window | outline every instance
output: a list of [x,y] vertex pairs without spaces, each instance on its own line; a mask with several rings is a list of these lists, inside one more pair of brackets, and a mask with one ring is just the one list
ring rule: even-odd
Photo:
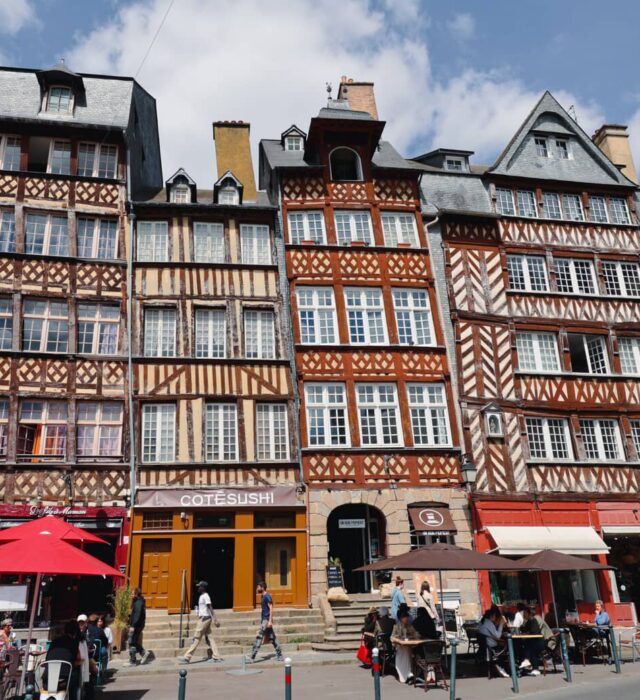
[[257,460],[289,460],[288,430],[287,419],[287,404],[271,403],[257,403],[256,408],[256,420]]
[[292,212],[288,214],[289,241],[293,244],[299,244],[303,241],[311,240],[319,244],[326,243],[325,229],[324,224],[324,213],[321,211],[304,211],[300,212]]
[[176,356],[176,309],[172,308],[147,308],[144,313],[144,356],[151,357],[172,357]]
[[21,144],[20,137],[0,135],[0,169],[14,171],[20,170]]
[[630,222],[629,212],[626,200],[622,198],[617,198],[611,197],[609,201],[609,208],[611,221],[616,224],[629,224]]
[[233,461],[238,459],[237,450],[237,408],[235,404],[226,403],[207,403],[205,409],[205,458],[206,462]]
[[224,235],[224,226],[220,223],[212,223],[194,222],[194,258],[195,262],[217,263],[225,263]]
[[77,409],[77,457],[115,457],[121,455],[122,413],[122,404],[118,402],[101,402],[79,401]]
[[349,330],[350,342],[354,344],[378,344],[387,342],[386,325],[384,315],[384,307],[381,289],[372,288],[346,288],[345,293],[345,301]]
[[157,512],[143,512],[142,517],[142,530],[160,530],[165,529],[170,531],[173,527],[173,512],[155,511]]
[[249,264],[272,264],[272,257],[269,233],[269,227],[265,225],[241,225],[240,229],[241,233],[241,243],[242,263]]
[[67,404],[60,401],[45,401],[21,400],[17,434],[17,457],[23,459],[28,456],[30,462],[34,456],[56,459],[64,459],[66,452],[67,424]]
[[419,245],[415,216],[410,214],[383,212],[381,216],[385,245],[395,247],[399,244],[408,244],[413,247],[418,247]]
[[569,159],[569,146],[568,141],[559,139],[555,139],[555,146],[556,154],[559,159]]
[[580,426],[586,459],[591,460],[613,461],[622,459],[623,452],[618,422],[612,419],[598,419],[594,420],[580,420]]
[[244,317],[245,351],[245,357],[249,358],[264,359],[270,359],[275,358],[275,327],[274,312],[270,310],[244,310]]
[[632,420],[630,422],[633,442],[636,450],[637,455],[637,459],[640,459],[640,420]]
[[605,198],[601,196],[589,196],[589,220],[596,223],[607,223],[608,219]]
[[334,149],[330,155],[331,177],[332,181],[358,181],[363,179],[360,159],[357,153],[353,149],[343,147]]
[[563,196],[564,212],[564,218],[573,221],[584,221],[584,213],[582,207],[582,201],[580,195],[574,194],[566,194]]
[[414,446],[441,446],[450,444],[450,438],[447,411],[447,402],[443,384],[408,384],[407,388],[413,436]]
[[496,190],[496,208],[497,212],[506,215],[516,215],[512,189],[510,189],[497,187]]
[[530,454],[532,459],[558,459],[569,460],[573,458],[572,448],[570,443],[569,422],[565,419],[527,417],[525,420]]
[[83,354],[114,355],[118,353],[118,340],[120,320],[120,309],[118,305],[95,304],[78,304],[78,352]]
[[371,215],[369,211],[335,211],[335,222],[338,245],[345,246],[349,245],[354,241],[362,241],[367,245],[372,245]]
[[72,93],[71,88],[59,86],[54,86],[49,88],[47,99],[46,111],[60,113],[70,113],[72,106]]
[[607,295],[636,297],[640,297],[640,268],[637,263],[629,263],[618,261],[602,261],[602,268],[604,277],[605,289]]
[[507,267],[510,289],[521,291],[548,291],[548,285],[545,259],[541,256],[515,255],[507,255]]
[[0,210],[0,253],[9,252],[15,252],[15,216],[13,211],[5,210]]
[[516,344],[518,359],[518,367],[520,371],[540,371],[545,372],[550,371],[557,372],[560,368],[556,336],[552,333],[540,332],[522,332],[518,331],[516,334]]
[[356,392],[361,441],[361,445],[375,445],[379,446],[392,445],[400,445],[402,440],[396,384],[374,384],[356,384]]
[[81,257],[101,259],[115,259],[117,256],[117,239],[118,229],[116,220],[79,217],[77,220],[77,240],[78,256]]
[[398,342],[403,345],[434,345],[434,337],[428,292],[422,289],[402,289],[393,289],[393,298],[398,337]]
[[333,344],[337,342],[337,324],[334,293],[333,289],[329,287],[305,287],[296,287],[296,294],[300,325],[300,342],[307,344]]
[[562,219],[562,212],[560,202],[560,198],[557,193],[545,192],[542,194],[543,202],[543,210],[545,218],[554,219]]
[[549,152],[547,143],[547,139],[543,137],[535,137],[535,141],[536,153],[538,156],[546,158],[549,157]]
[[48,172],[54,174],[70,175],[71,162],[71,142],[54,140],[51,142],[49,158]]
[[138,237],[137,246],[137,258],[139,261],[152,262],[166,262],[169,258],[169,246],[168,223],[163,221],[142,221],[138,223],[137,232]]
[[347,403],[345,385],[338,383],[321,384],[317,383],[305,383],[305,396],[308,442],[309,446],[331,447],[336,446],[349,446],[349,441]]
[[0,400],[0,457],[5,457],[6,459],[7,453],[8,424],[9,404],[8,400]]
[[0,300],[0,350],[12,350],[13,319],[12,300],[5,298]]
[[218,309],[197,309],[195,313],[195,356],[201,358],[223,358],[226,354],[226,320],[225,309],[216,308]]
[[115,178],[117,175],[117,158],[118,150],[116,145],[85,143],[80,143],[78,147],[78,158],[77,175],[85,177]]
[[449,171],[462,172],[464,168],[463,167],[463,160],[458,158],[448,157],[445,161],[445,169]]
[[175,430],[176,406],[172,404],[148,404],[143,406],[142,417],[142,462],[175,462]]
[[184,184],[177,184],[171,187],[170,194],[170,200],[172,203],[183,204],[191,202],[191,191],[188,185]]
[[556,273],[557,288],[559,292],[571,294],[596,294],[596,282],[593,264],[592,260],[563,258],[555,258],[554,262]]
[[23,351],[48,352],[67,352],[69,331],[68,324],[68,308],[66,302],[60,302],[40,300],[25,300],[23,304],[23,338],[22,347]]
[[287,136],[285,139],[285,150],[290,151],[303,151],[303,138],[300,136]]
[[218,196],[217,203],[223,205],[239,205],[239,192],[238,188],[234,185],[229,185],[220,188],[218,192]]
[[609,364],[605,337],[601,335],[577,334],[569,333],[568,337],[572,371],[577,373],[600,374],[605,374],[609,373]]
[[25,219],[25,253],[32,255],[54,255],[65,256],[69,255],[69,242],[67,216],[27,213]]
[[621,363],[621,373],[626,374],[636,375],[640,374],[640,337],[619,337],[618,340],[620,361]]
[[518,208],[520,216],[529,217],[533,217],[537,216],[537,209],[536,205],[535,194],[533,191],[525,190],[520,190],[517,192]]

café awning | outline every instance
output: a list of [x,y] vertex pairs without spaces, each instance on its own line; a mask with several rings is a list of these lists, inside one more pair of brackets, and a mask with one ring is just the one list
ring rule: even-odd
[[446,533],[456,533],[457,529],[454,523],[449,509],[445,507],[431,507],[409,506],[409,513],[412,523],[416,531],[420,532],[435,533],[439,532]]
[[589,555],[606,554],[610,551],[607,545],[592,527],[529,526],[525,527],[503,526],[487,526],[487,530],[495,542],[497,551],[501,555],[513,555],[517,556],[531,554],[541,550],[550,549],[567,554],[580,555]]

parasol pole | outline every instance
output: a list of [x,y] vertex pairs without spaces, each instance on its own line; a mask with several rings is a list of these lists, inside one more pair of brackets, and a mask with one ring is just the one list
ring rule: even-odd
[[553,586],[552,572],[550,571],[548,572],[551,589],[552,600],[554,611],[556,623],[556,628],[559,628],[559,621],[557,607],[555,599],[554,587]]
[[444,595],[443,594],[442,570],[438,570],[439,581],[440,595],[440,601],[441,619],[443,639],[446,646],[446,635],[445,620],[443,599]]
[[23,659],[22,670],[18,691],[18,695],[22,695],[24,688],[25,680],[30,654],[30,644],[33,631],[36,610],[38,602],[39,594],[42,578],[42,573],[38,572],[36,575],[35,587],[34,588],[32,605],[30,613],[29,627],[25,655]]
[[539,570],[536,574],[538,588],[538,592],[539,600],[541,611],[541,616],[544,620],[545,617],[544,606],[544,599],[542,591],[540,575]]

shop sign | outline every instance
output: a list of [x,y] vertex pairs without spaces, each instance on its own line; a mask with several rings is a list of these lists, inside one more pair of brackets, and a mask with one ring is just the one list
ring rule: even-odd
[[432,534],[447,534],[457,531],[448,508],[438,507],[410,507],[409,512],[413,524],[416,531],[424,532],[428,532]]
[[191,489],[141,490],[137,490],[137,506],[144,508],[212,508],[265,507],[294,507],[303,505],[298,499],[295,487],[265,487],[255,488]]
[[30,506],[29,511],[29,516],[35,518],[50,516],[62,517],[71,516],[86,516],[87,510],[83,508],[79,508],[71,506],[66,506],[62,507],[58,506]]
[[338,524],[340,529],[365,529],[366,525],[365,519],[339,519]]

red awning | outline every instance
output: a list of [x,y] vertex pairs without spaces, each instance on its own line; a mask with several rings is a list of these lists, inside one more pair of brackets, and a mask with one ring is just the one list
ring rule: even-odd
[[420,532],[435,533],[456,533],[457,529],[454,523],[449,509],[445,507],[422,507],[416,506],[409,508],[409,514],[415,530]]

